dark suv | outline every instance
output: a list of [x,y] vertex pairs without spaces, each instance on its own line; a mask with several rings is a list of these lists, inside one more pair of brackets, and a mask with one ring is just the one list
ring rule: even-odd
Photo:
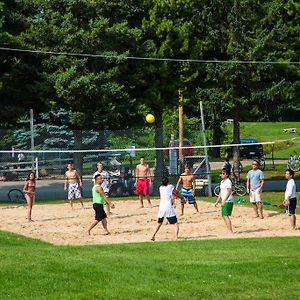
[[[259,145],[258,142],[255,138],[241,138],[240,141],[241,144],[248,144],[250,145],[246,145],[240,146],[240,157],[243,158],[262,158],[264,155],[263,147],[260,143]],[[230,158],[232,157],[233,148],[231,146],[227,148],[225,152],[225,157]]]

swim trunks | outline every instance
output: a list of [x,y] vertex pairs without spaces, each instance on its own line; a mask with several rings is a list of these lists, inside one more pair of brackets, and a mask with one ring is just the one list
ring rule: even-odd
[[138,179],[136,185],[136,194],[139,195],[143,195],[148,196],[149,194],[149,180],[146,178],[142,178],[144,179]]

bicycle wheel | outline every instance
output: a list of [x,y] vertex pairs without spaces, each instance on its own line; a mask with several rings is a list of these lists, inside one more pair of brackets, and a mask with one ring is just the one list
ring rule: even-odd
[[292,170],[296,172],[300,170],[300,160],[298,159],[293,159],[288,162],[288,167]]
[[219,196],[220,192],[220,185],[217,185],[214,189],[213,191],[215,196]]
[[263,170],[265,169],[265,158],[261,158],[259,161],[260,165],[260,169]]
[[17,189],[11,189],[8,193],[8,197],[11,202],[18,203],[26,203],[26,200],[24,194],[21,190]]
[[239,196],[245,196],[246,194],[246,187],[242,184],[236,184],[233,189],[234,190],[234,194],[235,193]]

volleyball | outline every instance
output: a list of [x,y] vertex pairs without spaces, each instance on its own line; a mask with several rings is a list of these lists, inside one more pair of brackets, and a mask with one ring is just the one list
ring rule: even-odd
[[146,121],[150,124],[151,124],[155,122],[155,118],[154,115],[150,114],[147,114],[146,119]]

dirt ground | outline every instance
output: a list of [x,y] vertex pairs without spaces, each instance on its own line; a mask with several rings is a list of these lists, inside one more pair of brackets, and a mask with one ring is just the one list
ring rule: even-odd
[[[26,206],[0,207],[0,215],[1,221],[0,230],[17,233],[28,237],[42,240],[57,245],[85,245],[116,243],[149,242],[157,223],[158,200],[153,200],[153,208],[139,208],[137,201],[116,202],[116,208],[112,210],[113,214],[108,220],[108,225],[111,235],[105,235],[100,223],[92,231],[90,237],[86,231],[94,219],[94,213],[91,202],[85,203],[85,210],[76,203],[72,211],[68,203],[60,204],[34,205],[32,215],[34,222],[30,223],[26,221]],[[179,239],[184,240],[216,239],[227,238],[271,237],[276,236],[300,236],[300,230],[291,230],[288,216],[284,214],[282,210],[265,211],[265,219],[253,218],[253,209],[236,203],[233,210],[232,222],[235,233],[229,235],[220,214],[220,208],[216,208],[210,203],[198,201],[199,213],[195,213],[194,207],[186,204],[184,216],[179,216],[180,211],[178,204],[176,211],[180,226]],[[157,235],[156,241],[172,240],[174,235],[173,225],[163,225]],[[298,224],[300,220],[298,215]]]

